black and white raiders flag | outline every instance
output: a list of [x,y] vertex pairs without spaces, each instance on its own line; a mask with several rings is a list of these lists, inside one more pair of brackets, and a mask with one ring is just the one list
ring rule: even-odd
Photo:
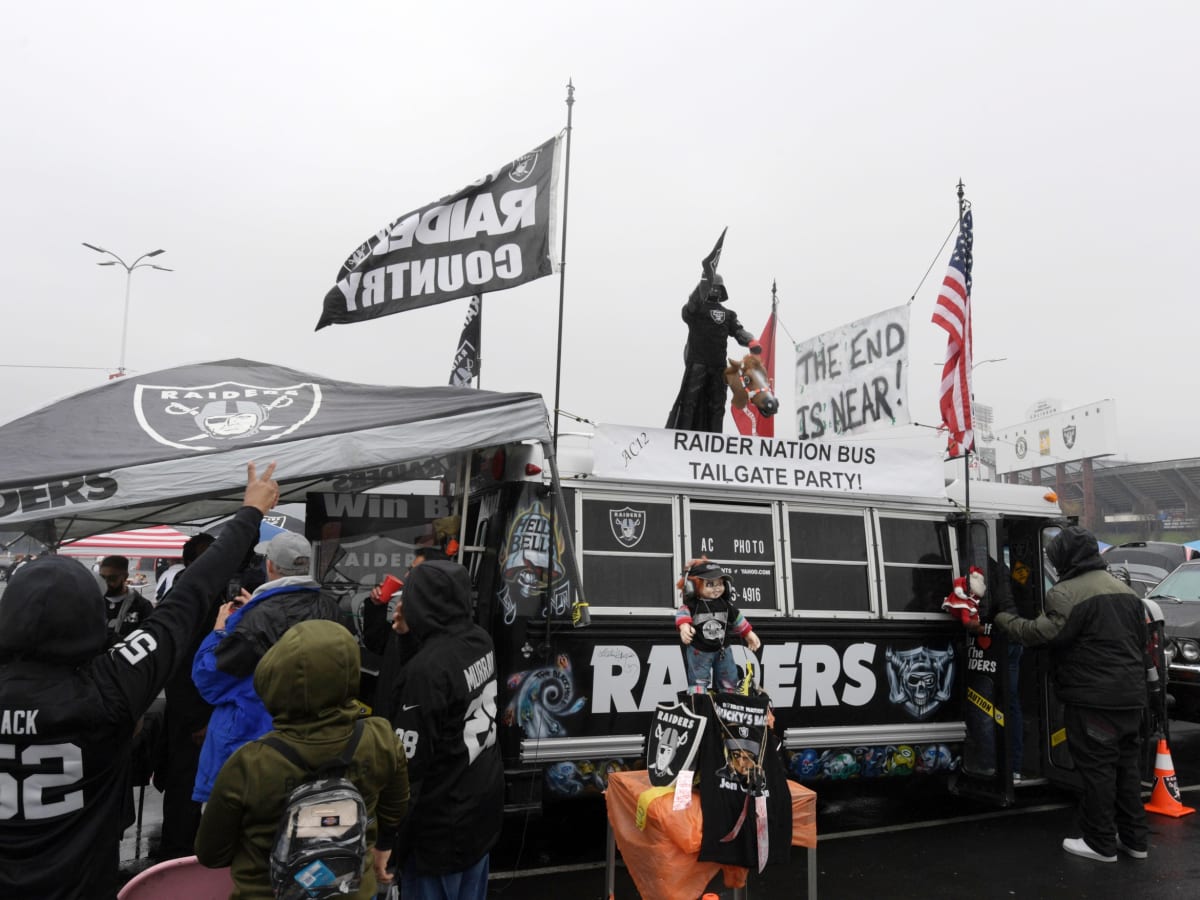
[[504,290],[553,273],[560,136],[556,136],[450,195],[396,218],[355,248],[340,266],[334,285],[325,296],[317,330],[330,325],[355,323],[473,295]]
[[454,357],[449,382],[449,386],[462,387],[472,387],[474,381],[480,374],[481,314],[481,295],[477,294],[471,298],[467,314],[462,331],[459,344]]
[[672,785],[683,771],[692,769],[704,732],[707,718],[692,712],[680,702],[659,704],[655,709],[647,744],[647,766],[651,784],[659,787]]

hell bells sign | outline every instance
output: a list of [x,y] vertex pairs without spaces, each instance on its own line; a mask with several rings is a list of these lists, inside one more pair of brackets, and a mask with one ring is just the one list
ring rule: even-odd
[[326,294],[317,330],[328,325],[358,322],[472,295],[506,289],[552,273],[558,161],[560,138],[556,136],[448,197],[402,215],[357,247],[340,267],[334,287]]

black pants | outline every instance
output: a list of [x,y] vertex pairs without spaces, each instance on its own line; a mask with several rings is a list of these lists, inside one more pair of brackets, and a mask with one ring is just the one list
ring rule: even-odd
[[1148,833],[1140,791],[1140,729],[1143,711],[1139,709],[1103,709],[1066,704],[1064,713],[1068,747],[1084,783],[1077,813],[1082,835],[1092,850],[1105,855],[1115,855],[1117,835],[1126,846],[1140,850],[1147,848]]
[[166,760],[156,784],[163,793],[163,820],[159,856],[164,859],[194,855],[194,841],[201,817],[201,804],[193,801],[192,797],[199,761],[200,751],[185,726],[174,725],[168,715],[165,755]]

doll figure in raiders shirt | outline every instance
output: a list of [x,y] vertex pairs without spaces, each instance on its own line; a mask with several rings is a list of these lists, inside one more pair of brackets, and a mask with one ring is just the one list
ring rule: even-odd
[[732,693],[737,689],[738,671],[729,651],[729,642],[735,638],[742,639],[751,652],[757,652],[761,644],[750,623],[731,602],[732,582],[721,566],[704,558],[690,561],[683,576],[677,584],[681,597],[681,604],[675,612],[675,624],[685,649],[685,658],[689,683],[693,692],[703,693],[710,689]]

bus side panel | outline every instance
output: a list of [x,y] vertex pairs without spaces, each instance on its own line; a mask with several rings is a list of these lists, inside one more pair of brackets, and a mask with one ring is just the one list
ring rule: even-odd
[[[782,736],[792,730],[794,745],[787,750],[791,777],[807,781],[897,776],[952,771],[961,759],[960,740],[906,740],[888,737],[939,724],[952,734],[963,721],[962,689],[965,657],[951,630],[914,627],[882,636],[868,628],[804,623],[802,638],[795,622],[767,622],[759,629],[764,645],[756,658],[740,645],[729,648],[743,676],[751,662],[755,686],[770,695],[776,714],[776,731]],[[662,622],[597,616],[588,629],[547,631],[532,624],[523,634],[529,648],[548,648],[542,655],[513,653],[512,636],[497,635],[507,646],[501,726],[506,754],[515,757],[535,755],[554,746],[587,745],[588,739],[627,736],[630,750],[619,755],[581,755],[547,761],[546,789],[551,796],[568,796],[603,787],[607,771],[644,766],[644,737],[656,704],[673,701],[688,688],[682,649],[667,613]],[[825,729],[818,742],[806,746],[804,729]],[[844,744],[837,741],[837,728],[853,731]]]

